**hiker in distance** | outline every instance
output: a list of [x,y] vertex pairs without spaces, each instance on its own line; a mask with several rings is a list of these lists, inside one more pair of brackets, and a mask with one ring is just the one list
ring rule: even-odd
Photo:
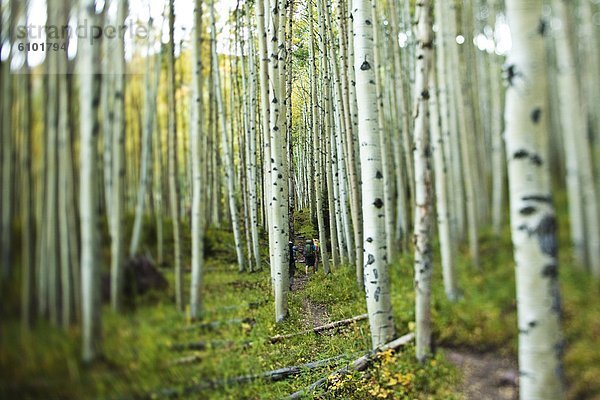
[[306,240],[304,250],[304,254],[306,266],[306,276],[309,272],[309,267],[313,267],[313,273],[317,273],[317,253],[316,251],[317,247],[312,240]]

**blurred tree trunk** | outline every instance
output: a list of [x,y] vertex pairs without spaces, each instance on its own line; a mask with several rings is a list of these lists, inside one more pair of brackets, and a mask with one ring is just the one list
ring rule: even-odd
[[[92,44],[88,41],[80,41],[78,51],[80,98],[80,206],[81,217],[82,319],[82,357],[84,362],[94,361],[101,351],[101,308],[100,285],[98,208],[96,172],[97,164],[97,147],[99,128],[98,113],[97,106],[99,99],[101,76],[96,72],[99,58],[99,43]],[[79,24],[100,22],[95,12],[95,0],[80,0],[79,15]]]
[[200,317],[202,310],[202,297],[201,293],[204,262],[204,235],[205,223],[202,210],[205,190],[202,169],[206,154],[205,149],[202,145],[203,129],[203,82],[202,35],[203,31],[202,18],[202,0],[195,0],[192,62],[193,82],[192,109],[190,127],[190,140],[192,164],[192,193],[191,226],[192,254],[192,272],[190,296],[190,318],[195,319]]
[[416,103],[414,136],[415,140],[414,158],[415,162],[415,186],[416,194],[414,233],[415,257],[415,284],[416,296],[415,300],[416,310],[415,314],[416,332],[416,357],[421,362],[432,355],[431,340],[432,327],[431,316],[431,281],[433,265],[432,260],[432,220],[433,208],[429,134],[430,126],[436,124],[436,120],[430,123],[429,118],[430,109],[429,105],[430,95],[437,90],[429,78],[433,54],[433,34],[430,14],[431,10],[429,1],[423,0],[417,4],[416,16],[417,24],[417,39],[415,85],[415,91],[419,96]]
[[512,48],[507,61],[508,83],[505,114],[507,155],[510,201],[512,238],[516,265],[516,278],[519,338],[520,399],[564,399],[561,355],[564,345],[560,331],[560,291],[557,278],[558,274],[556,219],[552,199],[547,146],[548,131],[547,116],[547,93],[546,58],[544,47],[544,30],[539,29],[542,18],[542,0],[506,0],[508,22],[512,36]]
[[588,140],[589,124],[584,108],[578,82],[578,72],[576,66],[576,45],[573,35],[573,29],[567,4],[562,0],[554,0],[552,4],[561,24],[555,35],[558,77],[558,83],[560,98],[561,123],[567,168],[567,189],[569,208],[569,217],[571,232],[571,239],[576,260],[581,264],[591,269],[595,276],[600,277],[600,221],[598,211],[598,199],[595,186],[591,150],[592,146]]
[[169,200],[171,211],[172,226],[174,243],[174,261],[173,259],[175,278],[175,294],[177,309],[182,312],[184,305],[183,292],[183,269],[181,261],[181,253],[180,222],[178,173],[177,154],[177,120],[175,68],[175,49],[174,26],[175,20],[174,9],[174,0],[169,0],[169,40],[167,61],[168,69],[168,163],[169,185]]

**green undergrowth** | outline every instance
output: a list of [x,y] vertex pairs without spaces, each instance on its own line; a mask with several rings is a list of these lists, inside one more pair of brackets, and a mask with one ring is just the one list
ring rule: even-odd
[[[203,297],[204,314],[200,321],[190,321],[186,313],[177,312],[174,303],[172,270],[167,262],[162,269],[170,283],[170,291],[154,296],[152,305],[141,300],[136,310],[118,315],[105,306],[103,312],[104,357],[92,365],[80,364],[79,331],[75,328],[65,331],[39,321],[32,332],[23,331],[14,317],[2,321],[0,328],[0,399],[97,399],[162,398],[171,392],[184,399],[279,399],[305,387],[365,353],[371,347],[367,321],[356,322],[345,328],[320,335],[311,334],[294,337],[277,344],[268,343],[269,336],[299,332],[312,325],[308,303],[325,311],[323,323],[347,318],[367,312],[363,295],[357,288],[354,269],[346,266],[334,268],[331,275],[311,274],[304,289],[290,293],[288,319],[276,325],[268,269],[255,273],[239,273],[235,265],[232,234],[224,230],[210,230],[205,241],[207,255]],[[464,348],[483,352],[492,351],[511,358],[516,356],[516,311],[512,249],[507,228],[498,239],[485,230],[480,234],[481,270],[471,265],[466,249],[461,249],[456,263],[461,295],[456,302],[447,301],[442,285],[439,257],[436,253],[432,295],[434,328],[435,356],[424,363],[415,362],[413,345],[380,355],[370,369],[329,380],[327,387],[305,397],[328,399],[462,399],[457,389],[461,374],[445,360],[445,348]],[[565,365],[569,399],[594,399],[600,397],[600,323],[599,284],[573,265],[566,251],[561,256],[561,285],[564,301],[564,327],[567,344]],[[414,331],[413,259],[411,254],[403,254],[391,266],[392,300],[397,336]],[[339,356],[344,356],[337,364],[307,371],[293,378],[274,383],[258,380],[239,385],[226,384],[217,388],[197,390],[199,385]],[[189,299],[189,254],[182,259],[185,269],[185,298]],[[202,350],[174,350],[173,346],[181,346],[202,341],[206,348]],[[144,234],[143,245],[152,251],[154,243],[151,232]],[[165,222],[165,244],[169,242],[172,227]],[[184,249],[190,247],[187,227],[183,232]],[[172,245],[165,245],[165,258],[172,259]],[[566,229],[561,229],[561,243],[564,249]],[[221,321],[211,328],[197,324]],[[189,362],[194,356],[192,363],[176,364],[185,357]],[[298,275],[304,275],[304,269],[298,264]]]

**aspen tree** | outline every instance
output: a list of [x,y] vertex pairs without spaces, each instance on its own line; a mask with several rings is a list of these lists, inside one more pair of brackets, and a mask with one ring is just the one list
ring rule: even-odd
[[[47,312],[52,323],[57,326],[59,325],[60,304],[59,287],[59,272],[60,264],[58,238],[59,234],[58,227],[58,156],[57,152],[58,138],[58,123],[59,115],[66,110],[59,109],[59,86],[58,69],[59,55],[51,52],[47,61],[48,80],[46,93],[48,105],[48,110],[45,127],[46,133],[47,158],[45,184],[44,220],[42,243],[43,248],[42,267],[45,275],[42,279],[42,284],[45,288],[45,293],[47,304]],[[60,8],[60,2],[54,0],[47,3],[48,20],[52,24],[59,24]]]
[[319,165],[321,157],[321,152],[316,147],[319,142],[319,132],[321,131],[318,118],[319,110],[317,88],[317,80],[315,40],[313,9],[312,0],[308,2],[310,46],[309,44],[310,67],[310,76],[311,108],[310,116],[312,135],[311,134],[312,142],[309,151],[313,154],[314,158],[313,166],[315,173],[312,174],[314,181],[309,183],[316,188],[315,200],[316,204],[317,224],[318,224],[321,258],[325,272],[329,273],[329,260],[326,242],[326,232],[323,211],[323,183],[321,171]]
[[564,398],[561,359],[563,345],[560,326],[560,291],[557,278],[558,274],[556,219],[552,198],[547,142],[548,133],[547,114],[547,84],[543,30],[538,29],[542,18],[542,0],[507,0],[506,5],[508,23],[512,36],[512,47],[507,60],[507,84],[505,118],[512,237],[516,267],[516,289],[519,336],[520,399],[560,399]]
[[415,260],[415,283],[416,297],[415,301],[416,309],[416,356],[419,361],[423,361],[431,355],[431,297],[432,257],[432,234],[431,223],[433,210],[432,203],[432,187],[430,163],[429,138],[430,123],[429,118],[429,101],[432,91],[437,90],[429,81],[429,75],[432,63],[433,43],[433,36],[430,12],[430,3],[426,0],[421,0],[417,5],[416,13],[417,27],[416,72],[415,92],[419,95],[414,114],[415,122],[415,130],[414,134],[415,142],[414,158],[415,162],[415,196],[416,200],[414,230]]
[[271,12],[270,49],[269,80],[271,84],[270,97],[271,108],[270,115],[271,168],[270,173],[271,186],[269,194],[270,198],[271,218],[270,245],[273,286],[275,294],[275,318],[277,322],[283,321],[288,312],[287,295],[289,276],[288,220],[289,202],[288,189],[287,147],[285,137],[285,113],[282,85],[279,51],[285,46],[284,41],[285,13],[284,0],[275,0]]
[[168,71],[168,164],[169,186],[169,200],[171,211],[174,247],[175,294],[177,309],[183,312],[183,269],[181,263],[180,222],[178,175],[177,152],[177,139],[176,102],[175,93],[176,89],[175,72],[175,53],[174,24],[175,20],[174,9],[174,0],[169,0],[169,39],[167,59]]
[[[495,235],[500,235],[502,224],[503,207],[505,195],[505,181],[506,177],[505,152],[505,148],[503,136],[502,107],[503,97],[500,78],[501,76],[501,58],[494,52],[490,52],[489,73],[491,81],[491,116],[492,120],[490,125],[492,161],[492,226]],[[496,16],[500,7],[500,0],[492,0],[489,5],[489,11],[488,22],[490,26],[495,27],[496,23]]]
[[[71,198],[69,194],[72,189],[69,179],[72,167],[71,158],[70,133],[68,125],[69,109],[66,71],[67,55],[60,52],[57,56],[57,67],[59,73],[56,77],[58,85],[58,95],[57,99],[59,108],[57,144],[58,176],[57,184],[58,194],[58,223],[59,241],[60,279],[61,295],[60,299],[61,309],[61,326],[66,329],[72,321],[73,297],[72,278],[72,269],[78,268],[78,264],[72,265],[70,255],[71,247],[75,246],[76,242],[71,242],[71,237],[69,233],[69,215],[74,209],[74,204],[70,203]],[[61,15],[68,15],[70,4],[63,1]]]
[[[10,71],[13,51],[12,49],[5,61],[0,62],[1,86],[2,94],[0,114],[2,121],[0,125],[0,139],[2,142],[2,149],[0,154],[1,160],[1,169],[0,182],[2,189],[2,194],[0,198],[0,260],[2,271],[2,280],[8,280],[11,274],[12,252],[12,226],[13,204],[13,191],[12,158],[13,146],[12,123],[12,109],[13,81],[10,76]],[[0,22],[0,32],[3,38],[9,38],[13,37],[11,23],[15,10],[13,9],[14,5],[9,3],[6,6],[8,17],[7,24]]]
[[[122,301],[123,281],[123,223],[124,201],[125,153],[125,117],[124,113],[125,103],[125,61],[124,38],[117,35],[116,39],[110,40],[115,42],[114,57],[114,79],[115,83],[113,108],[114,118],[114,124],[112,128],[112,165],[111,169],[112,179],[111,207],[109,216],[111,228],[111,305],[114,310],[120,310]],[[124,26],[128,11],[128,0],[119,0],[117,4],[117,25]]]
[[[255,7],[256,22],[258,34],[257,33],[258,48],[259,70],[260,108],[260,116],[262,132],[262,140],[263,152],[262,157],[263,161],[262,186],[263,193],[262,197],[263,201],[263,222],[266,226],[270,237],[271,237],[270,209],[268,206],[271,197],[270,192],[271,186],[269,180],[269,173],[271,168],[270,141],[270,110],[269,69],[268,65],[269,57],[267,45],[267,32],[265,24],[265,7],[264,0],[256,0]],[[271,242],[269,239],[269,249],[271,255],[272,253]],[[271,273],[273,263],[271,263]]]
[[369,316],[372,344],[374,348],[389,341],[394,334],[390,293],[390,285],[385,244],[385,236],[383,190],[383,179],[380,143],[377,124],[377,95],[374,87],[375,75],[373,36],[373,25],[371,14],[372,1],[368,0],[355,0],[353,4],[356,87],[358,106],[358,129],[360,148],[362,187],[364,241],[365,258],[364,273],[365,291]]
[[[136,208],[131,241],[129,251],[130,258],[137,254],[140,239],[144,212],[144,207],[149,177],[149,165],[152,152],[153,133],[155,122],[155,111],[157,103],[157,95],[161,69],[160,56],[154,57],[154,71],[152,71],[150,62],[146,64],[145,79],[144,121],[141,143],[142,148],[141,152],[139,184],[136,197]],[[150,55],[150,50],[154,43],[148,38],[147,50]],[[148,23],[152,24],[152,18]],[[154,149],[155,153],[159,149]]]
[[552,4],[561,24],[555,35],[560,109],[562,130],[567,168],[567,188],[569,208],[569,217],[571,232],[571,239],[576,260],[580,263],[590,268],[594,275],[600,277],[600,235],[598,205],[598,199],[593,174],[593,167],[590,151],[590,144],[587,138],[589,128],[587,115],[583,113],[582,94],[579,89],[576,62],[575,42],[573,37],[567,4],[562,0],[554,0]]
[[[91,362],[96,358],[101,350],[101,323],[99,247],[98,210],[96,190],[96,167],[98,134],[99,128],[97,109],[99,94],[99,75],[94,75],[98,57],[98,44],[83,39],[78,45],[78,59],[80,94],[80,176],[81,248],[82,326],[82,357],[84,362]],[[79,23],[95,23],[97,19],[94,0],[79,0]]]
[[[330,69],[328,63],[323,62],[323,73],[321,81],[322,91],[321,89],[323,115],[321,127],[322,131],[321,140],[323,145],[317,147],[324,150],[323,166],[324,168],[324,179],[326,183],[329,215],[329,225],[332,260],[332,264],[334,268],[339,266],[339,259],[340,255],[338,241],[337,228],[337,224],[335,212],[334,185],[332,171],[330,167],[332,162],[331,156],[329,136],[332,128],[332,120],[331,116],[332,108],[331,104],[332,100],[331,80]],[[326,42],[325,19],[325,13],[323,0],[317,0],[317,6],[319,26],[320,43],[324,61],[329,59],[329,49]]]
[[[465,201],[464,206],[467,216],[468,231],[470,255],[471,255],[474,266],[479,267],[478,223],[477,216],[477,201],[475,193],[475,176],[473,159],[470,146],[474,141],[470,139],[471,135],[469,130],[473,129],[470,123],[470,110],[466,105],[465,98],[466,94],[465,91],[469,86],[467,81],[467,77],[460,73],[461,69],[461,60],[456,42],[451,44],[449,53],[451,65],[450,71],[454,74],[453,79],[458,83],[454,85],[454,94],[456,97],[456,106],[455,111],[458,115],[458,134],[453,142],[460,144],[460,150],[462,173],[462,182],[464,182]],[[458,33],[456,25],[457,4],[450,5],[449,22],[449,30],[455,39]]]
[[374,54],[375,84],[377,100],[377,112],[378,136],[380,139],[380,143],[383,179],[385,226],[386,248],[387,256],[391,259],[394,254],[394,234],[395,230],[394,223],[394,211],[392,199],[392,193],[391,182],[394,178],[387,155],[387,151],[390,144],[388,134],[384,129],[384,108],[381,72],[382,66],[380,52],[380,28],[378,23],[376,1],[372,2],[371,18],[373,22],[374,44]]
[[449,300],[454,301],[458,299],[458,292],[454,258],[454,249],[452,244],[448,200],[448,191],[447,184],[448,180],[447,171],[447,164],[444,151],[445,143],[442,133],[440,113],[441,106],[437,80],[437,75],[433,67],[430,72],[429,85],[428,92],[430,96],[430,120],[431,148],[433,155],[433,159],[435,175],[435,191],[437,223],[439,236],[441,260],[444,285],[446,296]]
[[[247,113],[248,119],[248,139],[247,143],[248,155],[248,175],[250,220],[251,240],[252,253],[254,256],[254,267],[257,271],[261,269],[261,265],[258,227],[259,229],[258,210],[259,201],[257,191],[257,126],[256,115],[257,99],[256,95],[257,87],[257,75],[254,61],[255,57],[254,40],[251,29],[248,29],[249,36],[248,41],[248,57],[249,93],[250,93]],[[248,27],[250,24],[250,11],[247,2],[245,12],[248,19]]]
[[348,78],[349,82],[348,95],[350,122],[352,129],[347,131],[347,139],[346,143],[347,149],[351,190],[352,212],[356,263],[355,264],[357,285],[360,290],[364,290],[364,253],[362,245],[363,241],[362,207],[361,194],[360,169],[358,152],[358,115],[356,93],[355,61],[354,52],[353,4],[353,0],[347,0],[347,38],[348,46],[347,69]]
[[[33,124],[32,87],[31,68],[29,64],[29,54],[26,54],[22,70],[22,82],[23,86],[21,132],[22,141],[21,145],[22,149],[20,163],[22,171],[21,179],[22,203],[20,216],[23,226],[21,238],[22,244],[21,258],[22,262],[21,301],[21,319],[22,327],[27,328],[32,327],[35,304],[34,300],[35,278],[35,218],[32,162],[33,146],[33,135],[31,129]],[[26,1],[22,10],[26,26],[28,24],[28,11],[30,3]],[[76,285],[80,282],[75,281]]]
[[245,271],[245,259],[243,253],[243,247],[239,223],[239,216],[237,208],[234,183],[235,179],[232,151],[229,142],[227,127],[227,122],[222,97],[219,66],[218,61],[218,55],[216,51],[216,26],[214,12],[214,0],[211,4],[211,45],[214,86],[217,104],[217,108],[220,118],[221,137],[226,178],[227,182],[227,195],[230,214],[235,243],[236,252],[239,270]]
[[[192,164],[192,193],[191,226],[192,250],[192,271],[190,297],[190,318],[195,319],[200,317],[202,309],[202,300],[201,291],[204,255],[204,220],[202,210],[204,182],[202,171],[202,165],[204,161],[204,150],[201,146],[203,127],[203,106],[202,97],[203,93],[202,60],[202,35],[203,31],[202,18],[202,0],[195,0],[194,7],[194,20],[192,66],[193,74],[193,96],[190,126],[190,140]],[[213,24],[211,30],[215,28]]]

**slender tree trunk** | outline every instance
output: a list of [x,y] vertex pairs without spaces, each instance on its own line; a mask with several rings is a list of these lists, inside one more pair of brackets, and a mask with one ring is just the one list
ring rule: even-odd
[[[97,64],[98,56],[97,52],[98,44],[94,45],[87,41],[80,41],[78,50],[80,97],[80,204],[81,220],[82,316],[82,356],[84,362],[91,362],[96,358],[101,350],[101,324],[100,283],[98,223],[98,212],[96,170],[98,131],[98,123],[97,108],[99,93],[100,76],[91,73]],[[80,0],[79,23],[94,23],[97,19],[95,12],[95,2],[91,0]]]
[[[32,80],[28,57],[26,57],[22,79],[23,85],[22,137],[22,148],[21,163],[22,173],[21,177],[22,193],[21,209],[22,231],[21,239],[22,243],[21,261],[22,267],[21,300],[21,320],[23,328],[31,328],[33,323],[35,300],[34,296],[35,284],[35,240],[34,181],[32,168],[33,138],[32,128],[33,124],[32,94]],[[26,25],[28,20],[26,13],[25,15]]]
[[355,35],[354,39],[355,55],[356,86],[358,105],[358,132],[361,145],[360,150],[362,186],[364,245],[366,261],[364,279],[372,342],[373,348],[388,342],[394,334],[391,303],[387,253],[385,247],[385,227],[383,217],[383,181],[381,153],[377,122],[377,100],[374,86],[375,74],[372,13],[370,0],[355,0],[353,4],[354,28]]
[[216,28],[214,14],[214,2],[211,2],[211,49],[213,56],[213,65],[214,81],[218,112],[220,116],[220,123],[223,154],[227,184],[227,195],[231,219],[239,270],[240,272],[245,271],[245,260],[243,252],[243,246],[239,223],[239,213],[237,208],[234,183],[235,179],[233,160],[227,132],[227,122],[222,97],[218,56],[216,50]]
[[395,252],[394,234],[395,230],[394,221],[394,206],[392,197],[392,183],[394,176],[389,164],[388,151],[390,143],[388,132],[385,131],[383,92],[382,87],[381,70],[383,66],[381,62],[380,49],[380,29],[378,25],[377,9],[375,0],[372,3],[372,17],[374,37],[374,54],[375,84],[378,109],[377,107],[378,136],[380,140],[382,171],[384,178],[383,187],[385,204],[384,208],[386,247],[387,256],[390,261],[394,256]]
[[561,122],[565,148],[565,156],[567,163],[567,182],[571,229],[571,238],[574,249],[574,253],[577,261],[591,269],[595,276],[600,277],[600,236],[598,202],[593,173],[593,166],[590,151],[591,147],[587,138],[589,126],[587,116],[583,110],[582,98],[577,79],[575,42],[573,38],[568,7],[564,0],[554,0],[552,4],[561,22],[561,28],[557,30],[555,38],[558,69],[558,80],[560,99]]
[[431,145],[433,157],[435,176],[435,190],[437,223],[439,236],[443,278],[446,297],[451,301],[457,300],[458,296],[457,280],[455,271],[454,250],[451,238],[451,234],[448,201],[448,193],[447,184],[448,180],[447,171],[447,165],[444,152],[444,146],[447,146],[441,133],[439,108],[440,102],[439,94],[435,70],[432,69],[430,73],[430,79],[428,91],[431,97],[430,105],[430,121]]
[[[2,99],[0,113],[2,120],[0,127],[0,140],[2,141],[1,160],[1,173],[0,180],[2,191],[0,198],[0,260],[2,271],[1,280],[9,280],[12,269],[12,227],[13,205],[13,187],[12,162],[13,144],[12,123],[13,83],[10,70],[13,50],[7,59],[0,64],[0,73],[2,78],[1,91]],[[8,24],[0,23],[0,30],[3,38],[8,38],[12,37],[12,30],[11,21],[16,10],[10,8],[10,4],[7,4]]]
[[[251,232],[252,250],[256,270],[261,270],[261,264],[259,244],[259,235],[258,230],[259,226],[258,213],[258,209],[259,201],[257,191],[257,126],[256,115],[257,99],[256,95],[257,85],[257,75],[254,62],[255,58],[254,39],[251,31],[248,41],[249,54],[247,58],[249,66],[249,90],[250,96],[248,114],[248,123],[249,127],[248,132],[248,163],[249,189],[250,227]],[[250,13],[248,5],[246,5],[246,13],[248,17],[248,26],[250,21],[249,17]]]
[[[114,65],[115,69],[114,108],[114,124],[112,130],[112,148],[113,152],[111,174],[112,172],[112,190],[111,207],[109,216],[111,232],[111,307],[117,311],[121,309],[123,285],[123,224],[124,202],[125,156],[125,117],[124,113],[125,103],[125,61],[124,38],[116,38],[115,43]],[[117,8],[117,24],[124,25],[128,12],[128,0],[119,0]]]
[[181,261],[180,224],[179,195],[177,153],[177,124],[176,103],[175,60],[174,23],[175,19],[174,10],[174,0],[169,0],[169,29],[168,64],[168,149],[169,196],[174,244],[174,253],[175,293],[176,303],[178,311],[183,311],[184,304],[183,293],[183,269]]
[[347,70],[349,77],[349,88],[348,92],[349,100],[349,111],[352,129],[347,132],[347,148],[352,198],[354,239],[356,260],[355,264],[357,285],[360,290],[364,290],[364,250],[362,246],[363,240],[362,207],[360,173],[360,169],[358,151],[358,115],[356,93],[355,59],[354,54],[353,0],[348,0],[347,15],[348,21],[348,31],[347,35],[348,43],[348,51]]
[[201,146],[203,129],[203,82],[202,69],[203,65],[202,58],[202,35],[203,31],[202,18],[202,0],[195,0],[193,44],[193,97],[190,127],[190,138],[192,165],[192,206],[191,215],[192,261],[192,272],[190,296],[190,315],[193,320],[200,317],[202,310],[202,297],[201,293],[204,258],[204,233],[205,223],[202,212],[204,181],[202,171],[205,152]]
[[[262,197],[264,209],[263,214],[263,223],[267,228],[269,237],[272,237],[270,218],[271,209],[268,206],[271,197],[270,194],[271,185],[269,181],[271,166],[270,143],[270,116],[271,108],[269,94],[269,70],[268,65],[269,57],[267,47],[267,32],[265,24],[265,7],[264,0],[256,0],[255,9],[258,38],[259,77],[260,97],[260,115],[262,131],[263,161],[262,187],[263,193]],[[272,277],[273,264],[270,258],[270,268]],[[272,254],[271,242],[269,239],[269,253]]]
[[553,205],[548,164],[547,137],[547,85],[543,31],[538,29],[542,17],[542,0],[506,0],[508,22],[512,35],[512,48],[507,61],[508,83],[505,112],[507,156],[510,198],[512,240],[516,265],[516,277],[519,337],[520,399],[564,399],[561,357],[563,345],[560,329],[560,292],[557,279],[558,273],[556,219]]
[[[140,177],[136,200],[135,218],[129,252],[130,257],[134,256],[138,250],[144,216],[144,208],[149,177],[149,164],[152,152],[152,140],[155,121],[155,113],[157,102],[158,86],[160,77],[161,65],[159,56],[154,58],[154,71],[152,71],[150,62],[147,62],[145,83],[146,87],[145,91],[144,112],[145,120],[144,120],[140,166]],[[148,50],[153,43],[149,41]]]
[[275,0],[271,12],[271,41],[270,51],[271,61],[269,67],[269,80],[271,84],[270,98],[271,102],[270,127],[271,155],[271,168],[270,172],[271,186],[270,195],[271,221],[272,229],[270,238],[271,246],[271,260],[273,283],[275,294],[275,315],[277,323],[283,321],[288,312],[287,293],[289,282],[289,250],[288,246],[289,236],[288,228],[289,210],[287,154],[287,147],[285,137],[285,114],[284,99],[280,96],[283,92],[280,57],[279,53],[284,45],[285,9],[283,0]]
[[432,91],[437,90],[429,81],[429,75],[432,63],[433,35],[430,14],[430,4],[428,0],[422,0],[417,5],[416,15],[417,21],[417,40],[415,84],[415,93],[419,94],[415,112],[415,148],[414,152],[415,168],[415,182],[416,198],[414,236],[415,251],[416,333],[416,356],[419,361],[423,361],[431,355],[431,334],[432,330],[431,315],[431,297],[432,257],[432,220],[433,208],[431,171],[430,167],[429,134],[430,125],[429,116],[429,101]]
[[313,10],[312,2],[308,2],[310,44],[309,48],[310,60],[310,78],[311,104],[312,108],[311,113],[311,118],[312,142],[309,151],[313,154],[314,160],[310,167],[314,168],[313,180],[311,183],[316,189],[315,199],[316,203],[317,224],[318,224],[321,259],[323,263],[323,267],[326,274],[329,273],[329,258],[327,248],[327,237],[324,219],[323,200],[323,178],[320,167],[321,151],[317,146],[319,142],[319,134],[321,131],[318,118],[319,114],[319,110],[317,90],[317,79],[315,41]]

